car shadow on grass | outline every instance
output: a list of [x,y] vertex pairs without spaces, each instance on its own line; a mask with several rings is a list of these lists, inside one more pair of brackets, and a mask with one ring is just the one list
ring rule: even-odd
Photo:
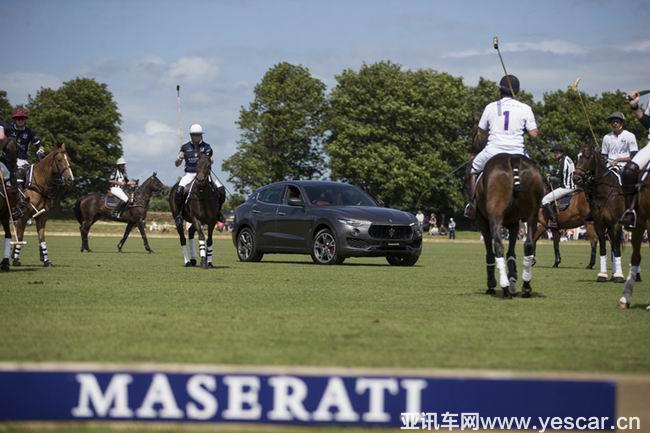
[[406,266],[393,266],[387,263],[386,264],[372,263],[349,263],[345,262],[341,264],[335,265],[320,265],[312,262],[306,261],[264,261],[261,263],[272,264],[290,264],[297,265],[318,266],[322,266],[325,268],[332,267],[336,268],[337,267],[384,267],[419,268],[423,265],[416,265],[408,267]]

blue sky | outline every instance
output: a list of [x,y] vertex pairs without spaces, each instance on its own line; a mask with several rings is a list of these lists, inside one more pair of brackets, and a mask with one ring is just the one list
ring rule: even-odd
[[[481,75],[497,82],[503,73],[491,41],[494,34],[500,37],[502,53],[509,71],[519,76],[523,87],[541,100],[544,92],[566,87],[578,76],[582,76],[582,89],[592,94],[617,89],[650,88],[650,34],[647,29],[650,10],[642,0],[616,1],[595,0],[539,1],[371,1],[313,0],[171,1],[23,0],[19,2],[0,2],[0,14],[4,17],[0,33],[5,44],[4,61],[0,62],[0,88],[7,91],[11,104],[22,104],[41,87],[55,88],[75,77],[90,77],[107,84],[123,117],[122,143],[132,177],[146,178],[154,169],[168,185],[183,173],[172,165],[179,146],[175,84],[181,84],[184,138],[190,123],[201,123],[206,131],[205,140],[215,148],[217,163],[235,153],[239,132],[235,123],[241,107],[251,103],[254,87],[271,65],[284,61],[304,65],[330,89],[336,84],[335,76],[348,67],[357,71],[361,65],[387,59],[408,68],[430,68],[464,77],[466,84],[475,85]],[[228,175],[216,170],[223,180]]]

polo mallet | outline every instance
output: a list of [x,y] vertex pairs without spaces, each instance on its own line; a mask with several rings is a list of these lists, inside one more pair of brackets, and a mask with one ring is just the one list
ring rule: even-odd
[[226,192],[229,196],[232,196],[232,194],[226,186],[224,182],[222,182],[216,174],[211,168],[210,170],[215,179],[217,179],[217,181],[219,181],[224,188]]
[[180,85],[176,85],[177,95],[177,102],[178,124],[178,134],[181,147],[183,143],[182,124],[181,100],[180,95]]
[[507,71],[499,48],[499,44],[498,37],[494,35],[493,40],[493,44],[494,48],[497,52],[504,72],[504,75],[506,78],[507,83],[513,99],[516,99],[515,93],[512,86],[509,75]]
[[[589,119],[588,113],[580,91],[576,90],[581,80],[581,77],[577,77],[575,81],[571,84],[569,88],[577,93],[589,128],[591,134],[594,141],[594,145],[597,146],[598,142]],[[650,93],[650,91],[647,92]]]
[[9,202],[8,194],[6,189],[4,176],[0,170],[0,184],[1,182],[4,194],[11,226],[12,226],[15,240],[10,242],[11,245],[25,245],[28,243],[25,241],[19,241],[18,238],[16,229],[12,213],[11,206]]

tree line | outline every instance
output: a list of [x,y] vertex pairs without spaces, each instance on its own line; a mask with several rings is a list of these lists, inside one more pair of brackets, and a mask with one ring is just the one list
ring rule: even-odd
[[[241,194],[245,194],[270,182],[292,179],[327,178],[349,182],[361,187],[390,206],[405,209],[426,209],[448,214],[458,212],[463,204],[462,180],[469,153],[471,130],[478,122],[485,106],[499,97],[498,85],[493,81],[481,78],[476,86],[466,86],[462,78],[430,69],[409,70],[398,64],[386,61],[361,66],[358,70],[347,69],[337,76],[335,85],[328,94],[325,85],[304,66],[280,63],[270,68],[255,88],[252,103],[241,108],[238,123],[241,133],[237,152],[223,162],[223,169],[230,173],[229,180]],[[532,106],[540,131],[540,138],[527,146],[532,157],[546,168],[553,163],[549,150],[553,141],[563,144],[571,156],[575,157],[581,145],[594,142],[577,91],[567,89],[545,93],[542,101],[536,103],[530,93],[523,92],[517,97]],[[629,112],[625,94],[617,90],[599,95],[581,94],[600,147],[601,138],[610,131],[607,117],[614,111]],[[631,116],[625,127],[635,134],[641,147],[647,143],[647,131]]]
[[[271,182],[292,179],[334,179],[358,185],[390,206],[405,209],[424,209],[450,214],[458,212],[463,203],[462,180],[469,150],[471,130],[476,125],[485,106],[499,97],[498,85],[482,77],[475,87],[466,85],[462,78],[430,69],[411,70],[389,61],[361,65],[358,70],[346,69],[335,77],[335,84],[331,90],[305,67],[284,62],[270,67],[255,87],[252,100],[247,107],[241,107],[237,123],[240,133],[238,150],[222,164],[237,192],[230,201],[233,206],[254,189]],[[108,188],[107,178],[123,151],[120,136],[121,115],[107,85],[88,78],[75,78],[56,89],[42,88],[25,104],[30,114],[28,125],[35,129],[47,147],[65,142],[77,181],[75,196]],[[540,129],[540,139],[527,145],[531,156],[544,167],[553,163],[548,151],[553,141],[561,142],[574,158],[580,146],[593,141],[577,91],[561,89],[545,93],[542,101],[535,102],[530,93],[523,92],[517,97],[532,106]],[[596,95],[581,94],[598,141],[610,130],[606,118],[614,111],[629,112],[624,92],[617,90]],[[647,144],[647,131],[630,115],[625,127],[635,134],[641,146]],[[12,110],[5,91],[0,90],[0,119],[9,123]]]

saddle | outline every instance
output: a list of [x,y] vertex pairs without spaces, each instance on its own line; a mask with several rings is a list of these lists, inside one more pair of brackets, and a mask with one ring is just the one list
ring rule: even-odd
[[568,208],[574,195],[575,195],[575,192],[563,197],[559,200],[557,202],[558,212],[562,211]]
[[614,174],[617,179],[619,186],[623,186],[621,169],[617,166],[609,166],[608,169],[608,173],[610,173]]

